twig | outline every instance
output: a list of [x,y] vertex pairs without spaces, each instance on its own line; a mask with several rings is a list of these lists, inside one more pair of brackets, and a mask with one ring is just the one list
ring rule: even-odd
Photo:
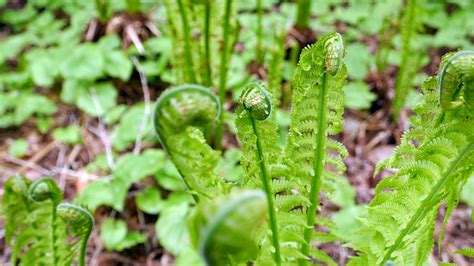
[[132,56],[131,58],[139,74],[140,78],[140,82],[142,86],[144,98],[145,107],[143,119],[142,119],[140,127],[137,133],[134,150],[133,149],[134,154],[139,154],[141,149],[142,141],[143,134],[145,130],[150,117],[151,109],[150,98],[150,94],[147,79],[145,74],[144,73],[138,60],[135,56]]
[[133,27],[134,26],[128,25],[125,27],[125,31],[127,35],[128,35],[140,54],[143,54],[145,50],[137,34],[137,33]]
[[78,178],[83,178],[85,177],[90,180],[95,180],[99,178],[98,176],[85,173],[81,173],[73,171],[69,169],[65,168],[54,167],[49,170],[35,163],[17,158],[11,156],[6,154],[0,154],[0,158],[15,164],[38,171],[39,172],[43,175],[50,176],[55,176],[62,173],[66,174],[68,176]]
[[[30,162],[35,163],[40,160],[58,145],[56,141],[53,141],[51,142],[45,146],[37,153],[28,160]],[[22,167],[18,170],[18,174],[20,174],[20,175],[29,167]]]
[[[95,132],[91,130],[90,131],[100,138],[105,148],[106,156],[108,165],[111,170],[115,169],[115,165],[112,152],[112,147],[106,130],[102,119],[102,115],[98,115],[98,123],[99,121],[98,128],[99,130]],[[100,103],[98,102],[96,92],[94,87],[93,86],[90,90],[91,97],[97,113],[102,114],[102,109]]]

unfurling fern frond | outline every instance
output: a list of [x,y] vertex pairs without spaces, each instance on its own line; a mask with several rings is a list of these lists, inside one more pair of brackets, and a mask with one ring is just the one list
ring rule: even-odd
[[176,166],[188,188],[197,201],[199,197],[211,197],[226,190],[226,186],[218,175],[213,171],[220,157],[220,153],[212,149],[206,142],[202,130],[219,118],[221,109],[218,99],[207,88],[196,85],[183,85],[168,89],[160,97],[157,102],[154,117],[155,130],[163,147],[169,154],[173,162]]
[[[319,204],[318,197],[322,185],[327,182],[331,182],[331,178],[336,174],[330,171],[324,171],[328,167],[335,169],[339,174],[345,170],[342,159],[348,154],[344,147],[328,137],[341,132],[343,121],[342,116],[344,108],[342,87],[345,83],[346,69],[343,63],[344,49],[342,38],[337,32],[324,37],[315,44],[304,49],[294,76],[290,131],[285,150],[285,161],[291,170],[291,180],[296,184],[301,184],[297,188],[300,195],[308,199],[309,203],[302,203],[303,211],[306,215],[306,226],[304,230],[304,240],[301,249],[304,256],[309,257],[310,244],[313,234],[317,208]],[[306,260],[300,263],[305,264]]]
[[[243,155],[241,161],[245,174],[243,183],[245,187],[255,188],[256,187],[262,187],[266,194],[269,214],[269,226],[271,230],[271,236],[274,252],[273,256],[276,265],[281,265],[281,260],[278,225],[276,212],[274,202],[274,193],[272,187],[272,181],[271,164],[276,164],[278,157],[281,153],[281,149],[278,145],[278,137],[276,125],[272,119],[268,119],[272,112],[272,107],[271,96],[265,89],[263,84],[258,83],[254,83],[247,86],[240,98],[240,105],[237,110],[237,115],[236,124],[238,131],[238,136],[243,145]],[[262,250],[268,250],[265,246]]]
[[432,78],[425,82],[419,105],[414,108],[417,114],[412,120],[412,128],[404,134],[401,144],[390,158],[383,161],[380,167],[400,169],[396,174],[381,181],[376,188],[376,195],[369,207],[368,216],[363,219],[364,226],[360,233],[364,235],[363,242],[356,242],[351,245],[364,253],[352,261],[355,264],[380,265],[392,259],[397,265],[422,265],[426,260],[433,247],[433,234],[438,207],[445,201],[447,209],[438,243],[442,243],[442,232],[452,211],[458,202],[463,185],[474,170],[474,123],[473,114],[470,108],[472,101],[472,86],[464,85],[472,82],[474,63],[470,52],[460,52],[450,58],[444,57],[444,65],[437,80]]
[[207,265],[232,265],[238,263],[245,263],[255,258],[258,249],[255,240],[256,231],[265,220],[266,206],[265,194],[260,191],[252,190],[235,192],[225,197],[218,197],[212,200],[205,200],[199,204],[195,211],[190,218],[190,233],[193,244],[196,246]]
[[5,185],[5,193],[2,200],[6,216],[6,234],[7,244],[12,246],[11,263],[15,266],[19,261],[19,265],[70,265],[78,261],[81,266],[85,265],[85,251],[88,239],[93,226],[93,219],[87,211],[79,207],[68,204],[60,204],[64,196],[52,178],[41,178],[31,183],[24,177],[16,176],[10,178]]

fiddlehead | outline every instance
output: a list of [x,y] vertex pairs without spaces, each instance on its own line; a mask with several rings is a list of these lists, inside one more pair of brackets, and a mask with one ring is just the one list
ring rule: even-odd
[[228,265],[232,262],[246,262],[255,258],[258,249],[254,239],[255,234],[260,225],[265,221],[266,205],[265,195],[261,191],[249,190],[234,193],[224,198],[220,197],[216,198],[211,201],[200,203],[197,208],[190,221],[190,234],[201,255],[204,259],[207,265]]
[[204,128],[215,121],[220,117],[220,105],[218,100],[209,90],[204,87],[196,85],[183,85],[171,88],[163,93],[158,100],[155,108],[154,119],[155,130],[163,147],[168,153],[176,166],[188,188],[196,201],[200,195],[210,197],[216,193],[220,193],[225,186],[218,176],[213,172],[219,158],[219,153],[213,150],[206,142],[200,129]]
[[[244,143],[244,156],[247,159],[242,159],[242,164],[247,175],[255,175],[256,165],[258,163],[258,175],[262,183],[267,198],[269,217],[269,224],[271,231],[273,248],[275,249],[274,258],[276,265],[281,265],[281,257],[278,226],[274,201],[274,194],[271,182],[271,173],[269,173],[269,166],[265,149],[275,144],[268,141],[270,139],[264,135],[273,134],[274,137],[278,134],[274,131],[261,132],[268,124],[260,124],[269,118],[272,112],[272,105],[270,96],[261,83],[254,83],[247,86],[240,97],[240,101],[241,105],[238,110],[237,126],[239,131],[239,137]],[[271,129],[275,129],[274,125]]]
[[[439,103],[443,111],[451,110],[465,103],[470,110],[474,110],[474,90],[472,87],[474,84],[474,51],[459,51],[446,62],[438,76],[438,85]],[[471,89],[469,89],[470,85]]]
[[29,188],[29,192],[30,198],[34,201],[39,202],[44,201],[50,199],[56,206],[63,200],[63,196],[61,191],[54,180],[49,177],[45,177],[34,181]]
[[85,266],[85,260],[87,244],[90,235],[94,225],[94,220],[90,213],[86,210],[80,207],[68,203],[64,203],[57,206],[57,214],[66,224],[70,225],[70,232],[73,237],[78,237],[79,239],[73,243],[72,249],[76,250],[76,248],[79,248],[79,266]]

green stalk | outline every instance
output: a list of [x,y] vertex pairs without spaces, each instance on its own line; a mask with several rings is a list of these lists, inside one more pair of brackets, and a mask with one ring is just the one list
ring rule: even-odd
[[127,11],[130,15],[134,15],[135,14],[139,11],[140,7],[140,0],[126,0],[127,10]]
[[258,0],[257,3],[257,45],[256,47],[257,61],[260,66],[263,65],[264,56],[262,44],[262,32],[263,28],[262,21],[263,11],[262,4],[262,0]]
[[191,51],[191,34],[187,14],[183,3],[182,0],[177,0],[179,11],[181,15],[182,24],[183,28],[184,46],[185,52],[184,50],[186,62],[185,63],[185,71],[186,75],[190,82],[195,84],[197,81],[194,72],[194,68],[193,59]]
[[204,34],[204,51],[205,57],[204,61],[205,69],[205,86],[210,87],[212,87],[212,79],[211,64],[210,43],[210,30],[211,24],[210,26],[211,10],[211,0],[207,0],[205,4],[205,13]]
[[393,116],[396,122],[398,119],[399,113],[403,106],[405,101],[406,96],[411,85],[411,80],[406,80],[412,78],[411,72],[416,66],[411,66],[412,58],[411,40],[412,36],[416,30],[415,28],[416,4],[416,0],[408,0],[407,13],[407,25],[401,29],[406,31],[406,40],[405,42],[402,34],[402,56],[395,88],[395,96],[393,106]]
[[445,185],[451,175],[460,164],[468,153],[474,148],[474,142],[466,146],[466,147],[452,162],[449,167],[440,180],[436,184],[428,196],[422,202],[418,208],[416,212],[412,217],[406,227],[402,230],[392,246],[389,249],[385,255],[381,264],[383,265],[386,261],[390,259],[392,254],[396,249],[400,247],[405,236],[409,234],[413,230],[415,225],[422,219],[431,208],[428,206],[431,206],[439,201],[438,194],[443,186]]
[[56,208],[55,203],[51,198],[52,212],[52,218],[51,225],[52,229],[51,236],[51,243],[52,247],[51,249],[53,261],[54,264],[52,265],[57,265],[56,250],[56,237],[55,230],[56,212]]
[[108,19],[107,18],[108,0],[95,0],[96,9],[98,13],[99,19],[100,22],[104,22]]
[[269,212],[270,228],[272,232],[272,242],[275,249],[274,256],[274,260],[277,265],[281,265],[281,256],[278,230],[276,214],[274,204],[272,187],[271,186],[271,180],[268,174],[265,158],[263,154],[262,145],[261,146],[260,136],[257,125],[255,120],[249,112],[248,116],[252,125],[253,131],[256,137],[256,143],[257,149],[256,154],[259,164],[260,172],[264,188],[267,198],[268,210]]
[[[321,179],[324,167],[324,160],[325,144],[327,125],[327,96],[328,86],[327,73],[325,69],[322,78],[322,85],[319,102],[318,126],[316,140],[316,149],[313,160],[314,174],[311,178],[310,205],[307,212],[307,227],[304,231],[304,242],[302,246],[302,252],[305,256],[309,256],[312,235],[313,235],[316,214],[319,203],[318,197],[320,189]],[[300,260],[298,265],[307,265],[308,260]]]
[[[223,50],[221,54],[221,60],[219,72],[219,83],[218,92],[219,100],[223,109],[225,104],[226,86],[228,64],[229,42],[229,34],[230,20],[232,0],[226,0],[225,7],[224,22],[222,30],[223,30]],[[224,122],[223,120],[224,114],[224,110],[221,111],[218,125],[216,129],[215,140],[215,144],[217,149],[221,149],[224,126]]]
[[311,10],[311,0],[299,0],[298,2],[297,15],[296,26],[302,28],[307,28],[310,20]]

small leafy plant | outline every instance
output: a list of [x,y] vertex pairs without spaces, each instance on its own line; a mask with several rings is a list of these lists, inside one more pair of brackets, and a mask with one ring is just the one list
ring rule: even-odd
[[94,222],[93,218],[88,211],[80,207],[67,203],[62,203],[63,195],[53,179],[47,177],[38,179],[32,182],[21,176],[13,176],[5,184],[5,191],[2,201],[3,211],[6,219],[5,235],[7,244],[12,247],[11,261],[12,265],[53,265],[69,265],[78,262],[81,266],[85,265],[85,258],[88,239],[92,230]]

